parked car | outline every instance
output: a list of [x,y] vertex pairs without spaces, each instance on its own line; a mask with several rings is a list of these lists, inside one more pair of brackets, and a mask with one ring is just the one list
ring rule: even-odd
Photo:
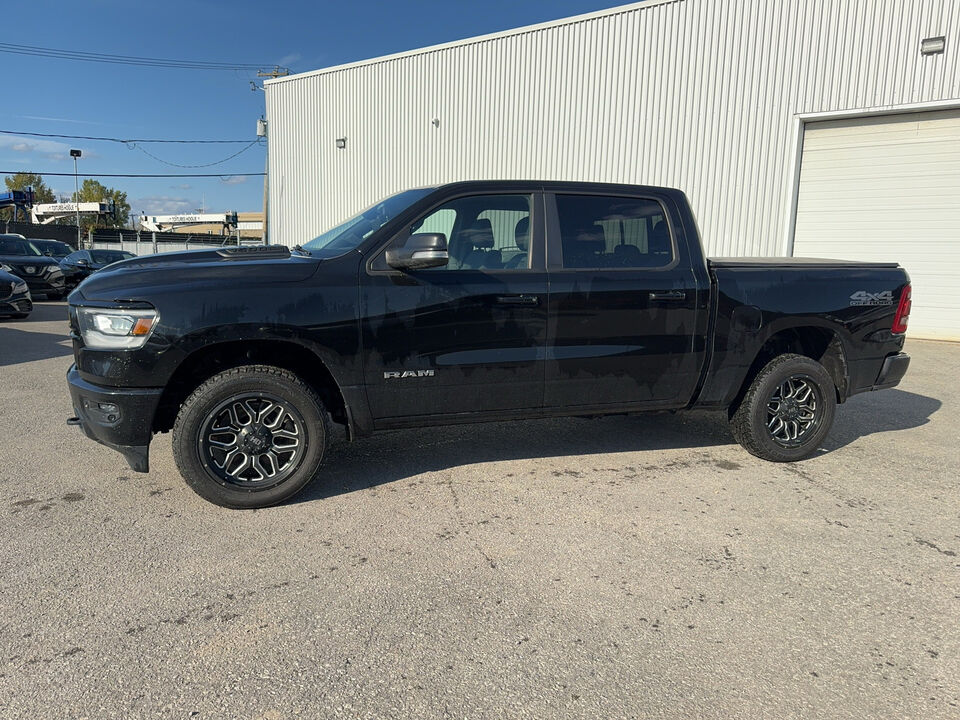
[[33,295],[41,294],[50,299],[62,299],[65,295],[64,277],[58,262],[51,258],[44,256],[36,246],[21,235],[3,234],[0,238],[0,262],[10,267],[13,273],[25,281]]
[[136,257],[133,253],[121,250],[103,249],[92,249],[73,252],[61,260],[60,264],[68,289],[72,289],[94,272],[116,262]]
[[43,239],[31,238],[30,242],[39,249],[41,253],[48,257],[51,257],[59,261],[74,252],[74,248],[63,242],[50,239]]
[[175,461],[186,482],[204,498],[227,507],[250,508],[278,503],[302,489],[316,474],[329,444],[328,419],[344,425],[350,440],[381,430],[551,416],[586,416],[706,408],[727,411],[732,434],[751,454],[775,462],[802,460],[818,450],[834,422],[836,405],[857,393],[898,385],[910,360],[902,351],[912,295],[907,274],[898,264],[783,258],[705,259],[693,215],[683,192],[667,188],[584,183],[483,181],[412,190],[392,196],[293,251],[281,246],[227,248],[147,256],[95,274],[69,297],[75,361],[67,376],[76,417],[69,419],[91,438],[121,452],[135,471],[146,472],[152,434],[172,430]]
[[22,279],[11,272],[12,268],[5,264],[0,264],[0,316],[11,316],[15,318],[27,318],[33,308],[32,300],[27,283]]

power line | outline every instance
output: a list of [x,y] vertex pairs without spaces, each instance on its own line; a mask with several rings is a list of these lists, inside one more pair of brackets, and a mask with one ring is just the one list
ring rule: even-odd
[[188,169],[210,167],[224,163],[240,155],[259,142],[259,138],[254,140],[240,150],[221,160],[200,164],[179,164],[165,160],[151,153],[136,143],[130,143],[129,147],[138,149],[146,155],[155,160],[169,166]]
[[137,143],[167,143],[190,144],[232,144],[249,143],[250,139],[234,140],[205,140],[201,139],[195,140],[169,139],[128,139],[100,136],[69,135],[49,133],[27,132],[8,130],[0,130],[0,134],[47,138],[69,139],[112,142],[124,144]]
[[[67,135],[46,133],[21,132],[9,130],[0,130],[0,134],[20,136],[112,142],[123,144],[129,149],[137,149],[153,159],[170,166],[188,169],[210,167],[224,163],[240,155],[255,145],[260,144],[260,137],[252,140],[183,140],[161,139],[128,139],[94,136]],[[226,144],[247,143],[244,147],[232,154],[220,160],[198,164],[181,164],[165,160],[145,149],[142,145],[150,143],[212,144]]]
[[7,43],[0,43],[0,52],[23,55],[55,58],[78,61],[182,69],[207,70],[252,71],[262,68],[266,64],[216,62],[210,61],[199,61],[119,55],[68,50]]
[[[94,174],[88,173],[77,173],[78,177],[93,178],[103,177],[108,178],[207,178],[211,177],[222,178],[264,176],[266,172],[254,172],[252,173],[219,173],[197,174],[137,174],[103,173]],[[0,170],[0,175],[30,174],[42,176],[55,176],[74,177],[76,173],[60,172],[48,172],[25,170]]]

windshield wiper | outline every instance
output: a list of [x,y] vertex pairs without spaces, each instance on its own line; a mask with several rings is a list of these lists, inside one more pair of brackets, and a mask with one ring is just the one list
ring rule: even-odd
[[308,256],[312,256],[312,252],[304,248],[300,245],[296,245],[291,249],[295,252]]

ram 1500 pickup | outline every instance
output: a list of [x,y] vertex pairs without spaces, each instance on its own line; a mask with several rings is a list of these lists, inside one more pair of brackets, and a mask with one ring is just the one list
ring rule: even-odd
[[854,394],[897,385],[910,363],[903,349],[911,292],[907,273],[896,264],[783,258],[706,259],[687,199],[679,190],[656,187],[564,182],[480,181],[408,190],[385,199],[294,250],[281,246],[241,247],[151,255],[117,263],[88,278],[70,296],[69,314],[76,362],[67,373],[75,416],[69,420],[93,439],[121,452],[135,471],[148,472],[148,450],[153,434],[172,430],[175,461],[186,482],[205,499],[230,508],[260,507],[284,501],[316,477],[330,440],[329,422],[342,423],[350,440],[381,430],[551,416],[587,416],[706,408],[727,411],[733,436],[748,452],[770,461],[797,461],[815,453],[830,429],[837,405]]

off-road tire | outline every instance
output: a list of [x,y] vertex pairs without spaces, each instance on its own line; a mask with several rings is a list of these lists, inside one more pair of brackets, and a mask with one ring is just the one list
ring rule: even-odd
[[[822,365],[809,357],[796,354],[784,354],[771,359],[755,377],[730,420],[730,429],[736,441],[750,453],[762,459],[774,462],[791,462],[804,459],[815,453],[831,429],[836,411],[836,389],[832,378]],[[815,422],[807,433],[796,441],[796,446],[786,447],[775,439],[767,425],[770,421],[769,406],[781,385],[790,378],[799,378],[812,384],[818,394]]]
[[[227,508],[246,509],[267,507],[283,502],[299,492],[314,479],[320,466],[330,437],[327,413],[319,396],[310,386],[292,372],[269,365],[246,365],[230,369],[213,376],[200,385],[182,404],[173,428],[173,451],[176,464],[185,481],[195,492],[208,501]],[[209,444],[203,436],[209,428],[211,415],[234,398],[262,398],[280,402],[295,414],[303,445],[286,477],[273,484],[268,481],[248,487],[243,483],[223,479],[223,468],[218,469],[210,459]]]

